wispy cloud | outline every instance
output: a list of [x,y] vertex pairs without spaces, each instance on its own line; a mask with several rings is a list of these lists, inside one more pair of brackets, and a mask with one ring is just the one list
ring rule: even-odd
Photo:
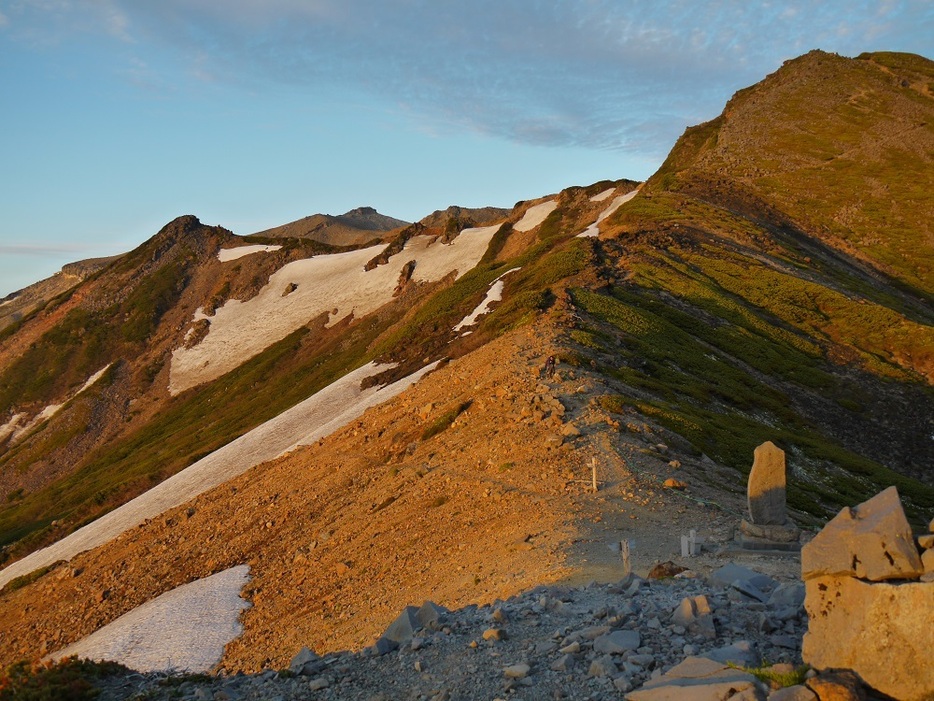
[[37,257],[60,256],[73,256],[85,253],[88,249],[83,246],[64,246],[42,245],[18,244],[0,244],[0,255],[8,255]]
[[667,147],[685,125],[713,117],[732,92],[763,77],[787,59],[815,47],[851,55],[873,49],[925,51],[934,35],[934,5],[927,0],[856,0],[847,4],[792,0],[777,2],[738,0],[473,0],[468,3],[441,3],[430,0],[168,0],[141,3],[128,0],[35,0],[60,31],[64,20],[142,45],[168,46],[184,60],[192,78],[224,84],[247,84],[256,91],[272,83],[323,92],[335,87],[360,91],[394,102],[433,124],[432,128],[467,129],[525,142],[639,150],[642,138],[662,138]]

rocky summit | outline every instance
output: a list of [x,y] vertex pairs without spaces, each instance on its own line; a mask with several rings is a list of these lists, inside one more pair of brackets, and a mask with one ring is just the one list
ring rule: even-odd
[[[338,217],[313,217],[247,237],[182,215],[134,250],[5,300],[0,342],[0,656],[0,687],[76,674],[111,698],[735,699],[932,698],[928,675],[934,569],[934,443],[930,439],[934,386],[934,197],[934,64],[924,57],[880,52],[847,58],[814,50],[733,96],[719,117],[687,129],[656,174],[643,183],[623,178],[567,187],[506,209],[449,207],[408,225],[363,207]],[[145,672],[71,661],[44,667],[73,649],[96,659],[147,659]]]

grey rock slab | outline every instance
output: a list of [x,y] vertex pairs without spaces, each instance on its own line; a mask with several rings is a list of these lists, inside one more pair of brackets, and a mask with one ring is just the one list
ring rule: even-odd
[[742,640],[727,646],[720,647],[703,653],[703,657],[723,664],[731,663],[743,666],[758,666],[761,662],[761,657],[755,644],[748,641]]
[[768,601],[770,595],[764,592],[763,592],[750,581],[744,579],[740,579],[732,582],[731,587],[742,594],[763,603]]
[[795,583],[789,584],[785,583],[778,586],[771,594],[768,600],[769,605],[776,608],[792,606],[799,607],[803,605],[805,597],[805,587],[803,583]]
[[744,580],[761,590],[771,591],[775,587],[777,583],[774,579],[749,568],[741,566],[731,562],[718,569],[710,575],[710,581],[715,584],[725,587],[731,586],[735,581]]
[[637,650],[641,644],[641,637],[638,631],[630,630],[617,630],[599,637],[594,640],[594,650],[599,653],[608,654],[621,654],[627,651]]
[[729,667],[725,664],[707,658],[689,657],[664,674],[645,683],[640,689],[626,694],[625,698],[629,701],[723,701],[737,693],[756,688],[756,678],[752,675]]
[[923,575],[923,566],[909,525],[900,501],[897,489],[893,485],[856,507],[845,507],[809,542],[801,549],[802,575],[805,580],[826,575],[849,576],[871,581],[883,581],[891,579],[914,579]]

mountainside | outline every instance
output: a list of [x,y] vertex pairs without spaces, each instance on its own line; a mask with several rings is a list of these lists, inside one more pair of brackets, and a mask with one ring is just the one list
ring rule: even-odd
[[[9,568],[0,571],[0,659],[7,661],[57,650],[175,586],[242,564],[251,566],[243,634],[226,648],[226,670],[280,668],[304,645],[323,651],[366,646],[404,606],[430,599],[452,608],[514,595],[540,584],[604,577],[617,565],[603,543],[634,537],[636,569],[667,558],[690,527],[725,542],[744,509],[745,485],[754,447],[770,439],[788,454],[790,514],[801,525],[814,528],[840,509],[895,483],[912,522],[926,525],[934,514],[934,315],[931,263],[934,258],[934,63],[914,55],[868,54],[853,60],[813,51],[732,97],[721,117],[687,130],[659,171],[643,185],[625,179],[572,188],[503,211],[450,209],[346,248],[294,231],[243,238],[182,216],[149,241],[0,333],[0,539]],[[209,470],[212,459],[232,471],[226,480],[204,485],[97,548],[34,552],[99,517],[182,469]],[[326,387],[333,393],[320,414],[283,414]],[[384,385],[400,392],[377,404],[357,400]],[[595,494],[588,489],[595,465],[602,485]],[[548,356],[558,359],[554,376],[543,371]],[[273,436],[285,446],[267,454]]]
[[275,239],[306,238],[330,245],[339,246],[354,246],[381,240],[386,233],[406,226],[407,222],[383,215],[370,207],[362,207],[353,209],[342,215],[315,214],[290,223],[255,233],[253,237]]
[[114,259],[114,257],[89,259],[67,264],[56,274],[8,295],[0,303],[0,332],[6,327],[19,321],[59,295],[64,293],[104,267]]

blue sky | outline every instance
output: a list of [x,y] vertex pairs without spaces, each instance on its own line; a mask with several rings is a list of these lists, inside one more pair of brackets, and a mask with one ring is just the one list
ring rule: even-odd
[[929,0],[818,1],[691,0],[127,0],[0,0],[0,297],[57,271],[65,262],[131,250],[181,213],[246,234],[319,212],[338,214],[364,204],[401,219],[415,220],[449,205],[500,206],[609,178],[645,179],[657,168],[684,127],[715,117],[734,91],[758,81],[788,60],[815,47],[853,57],[866,50],[906,51],[934,57],[934,3]]

